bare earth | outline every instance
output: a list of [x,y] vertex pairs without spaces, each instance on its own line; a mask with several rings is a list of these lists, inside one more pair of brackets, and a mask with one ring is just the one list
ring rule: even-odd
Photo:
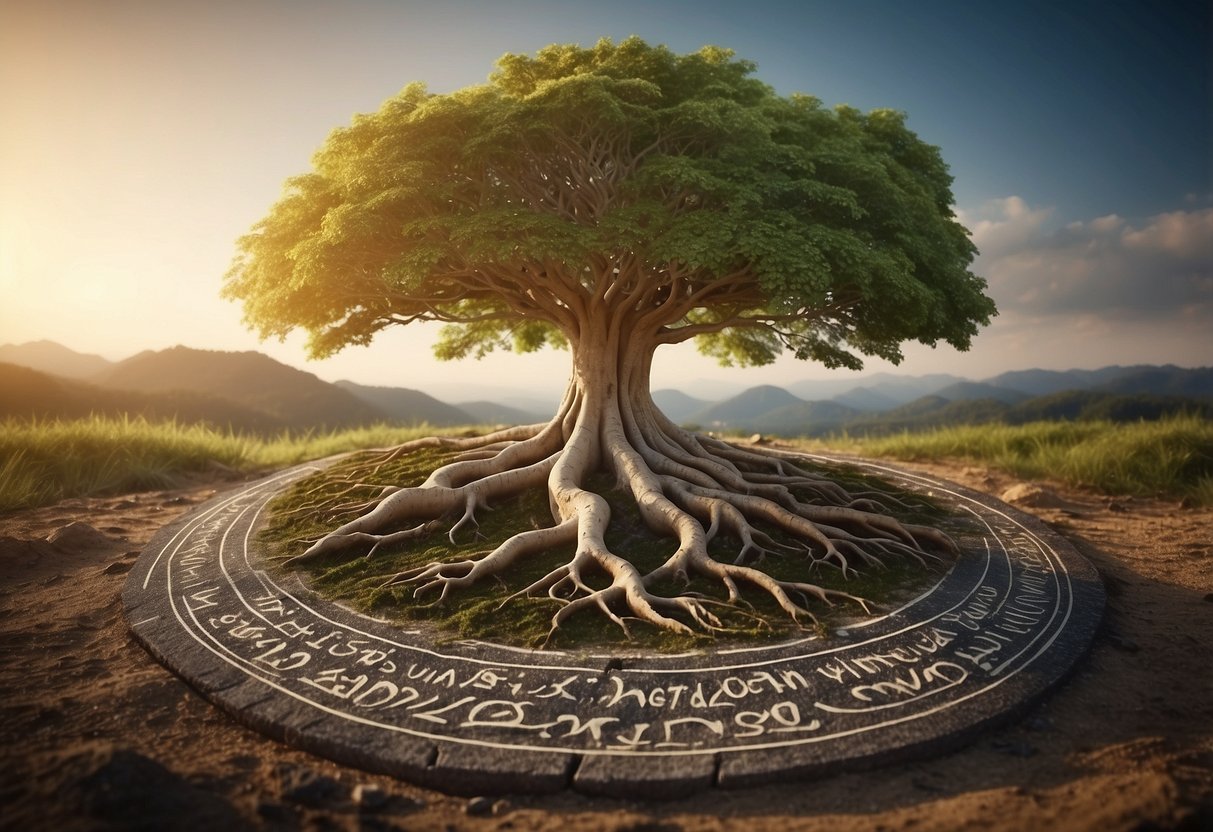
[[[732,792],[710,792],[665,804],[598,799],[577,795],[456,797],[343,767],[265,739],[215,709],[145,653],[128,632],[118,593],[139,551],[158,528],[233,482],[216,480],[177,491],[66,501],[52,507],[0,516],[0,829],[409,829],[622,830],[658,832],[729,829],[792,830],[1098,830],[1213,829],[1213,511],[1153,500],[1109,498],[1044,483],[1045,492],[1019,498],[1020,507],[1045,519],[1097,566],[1108,588],[1109,606],[1093,651],[1064,686],[1017,724],[987,735],[961,751],[923,762],[808,782]],[[918,469],[997,496],[1018,483],[998,473],[931,464]]]

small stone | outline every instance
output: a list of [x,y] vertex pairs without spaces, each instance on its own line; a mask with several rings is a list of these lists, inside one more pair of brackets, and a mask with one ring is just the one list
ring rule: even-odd
[[1121,503],[1116,501],[1110,501],[1107,506],[1108,511],[1114,513],[1125,513],[1127,510],[1125,506]]
[[1136,653],[1140,651],[1140,646],[1132,640],[1117,633],[1108,633],[1108,639],[1111,644],[1118,649],[1130,653]]
[[493,802],[490,798],[479,796],[470,799],[465,806],[465,814],[472,816],[487,816],[493,813]]
[[762,444],[766,441],[761,433],[756,433],[749,437],[749,442],[753,444]]
[[131,564],[117,561],[108,565],[102,570],[102,574],[109,575],[127,573],[131,568]]
[[56,529],[47,536],[46,541],[60,549],[85,550],[107,547],[113,543],[112,539],[92,526],[81,521],[75,521]]
[[1000,498],[1003,502],[1031,507],[1044,508],[1056,508],[1061,507],[1065,504],[1057,495],[1039,486],[1027,483],[1019,483],[1009,488],[1003,492]]
[[383,788],[375,784],[359,784],[354,787],[352,798],[353,802],[359,810],[373,812],[383,808],[387,803],[390,796]]

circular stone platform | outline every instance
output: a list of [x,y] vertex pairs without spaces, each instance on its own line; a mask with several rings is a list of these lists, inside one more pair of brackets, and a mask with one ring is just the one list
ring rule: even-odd
[[476,642],[449,642],[363,616],[266,574],[252,544],[268,501],[294,481],[318,470],[324,463],[301,465],[213,499],[158,534],[137,561],[122,596],[132,632],[153,654],[219,707],[271,737],[347,764],[452,792],[554,791],[568,787],[590,793],[668,797],[711,786],[739,787],[835,772],[940,753],[1023,711],[1061,680],[1091,643],[1104,606],[1104,590],[1092,566],[1047,526],[986,495],[880,464],[846,459],[861,470],[931,497],[972,518],[973,531],[958,538],[963,554],[937,585],[900,609],[832,633],[769,646],[667,655],[603,654],[526,650]]

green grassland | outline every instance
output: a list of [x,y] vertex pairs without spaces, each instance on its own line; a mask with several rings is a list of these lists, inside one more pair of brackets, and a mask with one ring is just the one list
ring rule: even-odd
[[0,423],[0,512],[49,504],[65,498],[175,487],[197,478],[221,473],[254,474],[352,450],[389,446],[433,433],[430,427],[393,428],[381,426],[324,433],[286,433],[271,439],[234,433],[199,425],[184,425],[173,422],[106,416],[71,420],[7,420]]
[[987,424],[931,429],[879,437],[836,436],[825,442],[800,442],[800,447],[827,447],[860,455],[909,461],[956,460],[983,464],[1022,479],[1052,481],[1108,495],[1127,495],[1179,499],[1190,505],[1213,505],[1213,420],[1194,415],[1174,415],[1156,421],[1120,422],[1102,421],[1046,421],[1020,425]]
[[[68,497],[110,494],[169,487],[221,469],[250,474],[357,449],[388,446],[435,432],[427,426],[400,428],[382,426],[325,433],[289,433],[270,440],[206,427],[132,418],[94,417],[74,420],[8,420],[0,422],[0,512],[43,505]],[[990,424],[909,431],[890,436],[870,437],[845,434],[798,444],[806,449],[834,448],[859,455],[904,460],[960,460],[983,464],[1022,478],[1055,481],[1111,495],[1154,496],[1213,506],[1213,420],[1187,414],[1149,421],[1118,423],[1107,421],[1048,421],[1019,425]]]

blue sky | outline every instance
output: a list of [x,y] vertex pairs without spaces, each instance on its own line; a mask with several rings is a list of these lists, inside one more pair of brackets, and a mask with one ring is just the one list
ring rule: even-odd
[[[452,382],[560,387],[568,360],[564,356],[498,357],[451,367],[427,360],[433,330],[393,333],[321,363],[305,363],[300,339],[262,345],[241,327],[239,308],[216,297],[234,242],[275,200],[286,177],[301,172],[328,132],[417,79],[439,93],[484,80],[501,53],[635,34],[683,52],[718,43],[759,64],[757,75],[783,93],[805,91],[827,102],[905,110],[918,135],[939,146],[952,169],[957,209],[982,251],[977,267],[1003,312],[967,353],[910,347],[898,373],[952,372],[977,379],[1028,365],[1061,368],[1140,362],[1208,365],[1213,354],[1213,204],[1210,10],[1204,2],[812,2],[444,2],[257,2],[167,3],[150,0],[9,0],[0,17],[0,343],[46,338],[112,358],[179,343],[209,349],[259,349],[327,378],[418,387],[453,396]],[[722,370],[688,352],[658,357],[655,386],[695,379],[701,391],[826,376],[823,369],[789,360],[763,370]]]

